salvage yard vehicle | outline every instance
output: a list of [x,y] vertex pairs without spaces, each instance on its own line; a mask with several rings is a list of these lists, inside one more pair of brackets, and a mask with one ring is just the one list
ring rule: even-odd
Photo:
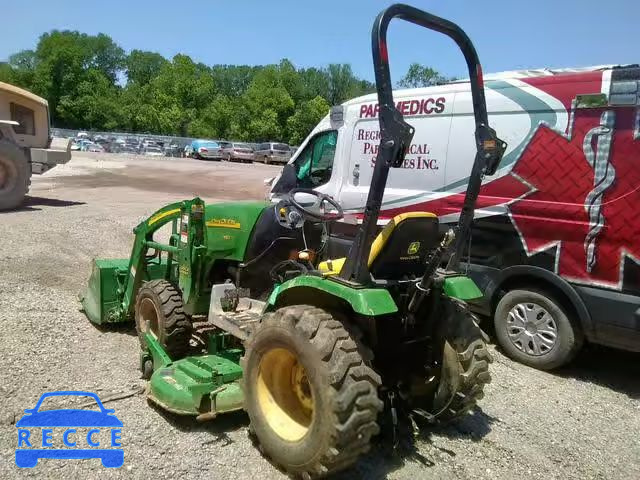
[[254,149],[247,143],[231,142],[227,148],[225,148],[226,159],[227,161],[247,163],[252,163],[255,157]]
[[[475,311],[492,318],[498,343],[510,357],[539,369],[553,369],[570,361],[586,341],[640,352],[640,252],[637,248],[640,219],[631,213],[639,201],[640,170],[635,167],[640,156],[640,69],[637,65],[555,70],[533,70],[484,75],[489,118],[510,145],[495,176],[482,181],[470,247],[469,274],[483,290],[483,298],[472,305]],[[456,223],[467,182],[470,153],[474,151],[471,93],[468,80],[449,84],[395,92],[396,104],[416,131],[401,168],[392,170],[382,204],[380,226],[398,214],[419,209],[435,212],[444,226]],[[273,185],[272,195],[276,198],[294,188],[310,188],[335,198],[353,221],[334,224],[328,245],[329,255],[343,255],[349,248],[363,213],[377,158],[380,133],[378,125],[379,107],[375,95],[367,95],[336,106],[314,129]],[[329,139],[336,145],[330,149],[324,147]]]
[[[251,420],[250,431],[268,458],[291,474],[315,478],[350,466],[368,449],[382,422],[398,435],[398,420],[411,414],[433,423],[453,420],[469,412],[482,397],[492,359],[486,347],[486,337],[464,303],[482,295],[472,280],[458,271],[459,261],[466,247],[482,176],[494,174],[506,146],[488,125],[480,63],[470,39],[456,24],[405,5],[392,5],[376,18],[372,32],[372,48],[380,116],[380,153],[373,172],[362,223],[346,258],[323,258],[328,227],[343,217],[343,208],[329,196],[310,189],[294,188],[276,206],[269,201],[207,204],[197,198],[167,205],[137,225],[130,259],[95,259],[87,291],[81,299],[86,316],[97,325],[135,320],[141,346],[141,371],[149,379],[148,400],[167,411],[208,421],[225,412],[245,408]],[[385,35],[393,17],[446,34],[458,44],[468,65],[474,110],[476,149],[458,225],[441,235],[437,216],[427,211],[405,212],[394,217],[378,235],[377,222],[390,170],[401,168],[414,133],[393,101]],[[170,228],[165,244],[155,234]],[[445,261],[449,269],[438,268]]]
[[218,142],[209,140],[193,140],[189,146],[184,148],[190,157],[203,160],[222,160],[224,157],[222,148]]
[[50,132],[48,101],[27,91],[9,84],[0,82],[0,210],[6,210],[18,207],[22,203],[29,188],[31,174],[43,174],[55,166],[69,161],[71,157],[71,140],[69,140],[66,150],[50,149],[52,138]]
[[164,153],[161,147],[154,145],[150,145],[143,149],[143,155],[147,156],[160,157],[164,156]]
[[287,163],[291,157],[290,149],[288,145],[281,143],[270,142],[268,143],[264,143],[258,144],[255,150],[255,159],[266,164],[275,163]]

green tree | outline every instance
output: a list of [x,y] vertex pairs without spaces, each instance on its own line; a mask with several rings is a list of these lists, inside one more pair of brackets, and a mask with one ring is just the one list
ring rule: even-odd
[[248,88],[255,75],[262,67],[242,65],[214,65],[211,69],[211,74],[213,78],[217,93],[230,97],[238,97],[244,94]]
[[323,68],[297,69],[287,58],[274,65],[259,66],[237,65],[215,65],[211,67],[194,61],[188,56],[179,54],[168,60],[158,53],[134,49],[128,55],[107,34],[89,35],[81,32],[53,30],[40,36],[35,49],[17,52],[5,63],[0,63],[0,80],[18,85],[46,98],[49,103],[52,122],[58,127],[92,128],[98,130],[124,129],[128,131],[253,141],[274,140],[288,140],[297,144],[327,111],[329,106],[374,90],[371,83],[355,76],[348,64],[333,64]]
[[346,64],[330,64],[326,70],[328,77],[329,85],[328,100],[331,105],[337,105],[342,103],[347,100],[373,91],[373,85],[369,82],[358,79],[353,73],[350,65]]
[[129,55],[126,61],[126,73],[128,82],[132,82],[141,85],[146,85],[159,75],[162,70],[169,62],[160,54],[153,52],[138,50],[132,50]]
[[14,78],[14,72],[10,64],[6,62],[0,62],[0,82],[10,83],[18,85]]
[[445,83],[449,80],[438,72],[430,67],[421,65],[417,63],[412,63],[409,67],[406,75],[398,82],[398,86],[405,88],[410,88],[425,87],[435,85],[440,85]]
[[244,101],[252,119],[247,127],[249,137],[258,141],[269,140],[282,140],[287,119],[293,112],[295,104],[291,96],[285,87],[281,77],[279,69],[275,66],[267,66],[255,75],[244,97]]
[[320,120],[329,112],[330,106],[324,98],[317,96],[315,98],[301,104],[293,115],[288,118],[287,123],[287,129],[290,145],[299,145]]
[[122,113],[120,106],[118,89],[114,86],[110,79],[106,77],[102,71],[91,68],[71,95],[65,95],[60,98],[57,111],[61,118],[64,118],[67,125],[74,128],[104,129],[111,130],[121,127],[122,123]]

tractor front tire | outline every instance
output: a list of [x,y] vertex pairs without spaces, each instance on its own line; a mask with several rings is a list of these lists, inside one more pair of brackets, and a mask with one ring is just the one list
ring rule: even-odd
[[291,306],[266,315],[246,343],[246,351],[241,363],[244,372],[243,385],[245,404],[251,423],[250,429],[262,453],[278,466],[293,475],[310,478],[326,475],[348,467],[370,448],[371,437],[379,433],[377,417],[384,405],[377,395],[381,379],[364,359],[371,359],[371,353],[358,340],[358,336],[352,328],[348,330],[328,312],[311,306]]
[[484,386],[492,381],[488,365],[494,361],[487,348],[488,337],[480,328],[475,317],[464,303],[446,297],[443,301],[443,318],[447,318],[438,337],[444,342],[443,357],[439,363],[441,366],[440,381],[435,391],[430,396],[413,398],[413,404],[434,416],[433,420],[440,424],[454,421],[471,411],[484,396]]
[[144,335],[149,329],[172,359],[176,360],[184,356],[188,350],[192,331],[192,325],[183,308],[182,296],[172,284],[165,280],[154,280],[143,283],[139,290],[136,298],[135,315],[135,323],[142,350],[147,349]]
[[12,143],[6,140],[0,140],[0,211],[12,209],[17,207],[23,202],[24,198],[28,191],[30,182],[29,164],[25,155],[19,147]]

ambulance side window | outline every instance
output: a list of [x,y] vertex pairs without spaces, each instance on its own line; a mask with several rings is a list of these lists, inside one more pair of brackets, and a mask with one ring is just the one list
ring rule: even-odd
[[295,162],[296,175],[298,180],[298,186],[304,188],[315,188],[327,183],[331,177],[335,155],[338,134],[337,130],[330,130],[318,134],[310,140],[298,157]]

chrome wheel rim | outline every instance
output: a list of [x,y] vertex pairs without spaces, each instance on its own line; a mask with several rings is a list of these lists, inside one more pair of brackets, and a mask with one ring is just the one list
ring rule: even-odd
[[558,335],[556,322],[552,315],[543,307],[533,302],[517,303],[508,313],[506,329],[510,341],[517,349],[528,355],[535,356],[540,356],[545,355],[552,351],[556,344]]

